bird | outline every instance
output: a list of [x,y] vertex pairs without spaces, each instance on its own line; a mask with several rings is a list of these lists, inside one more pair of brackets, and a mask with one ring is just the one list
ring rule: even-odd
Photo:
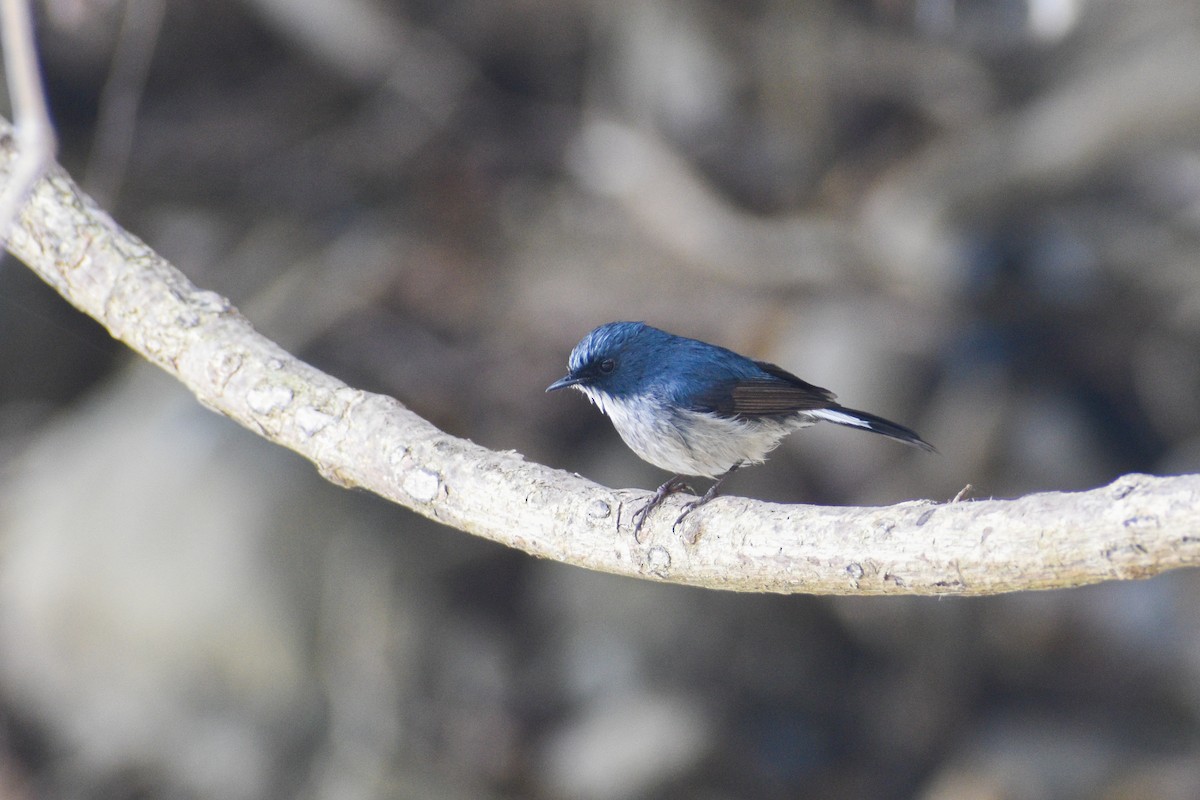
[[911,429],[870,413],[839,405],[833,392],[804,381],[774,364],[749,358],[723,347],[670,333],[642,322],[620,321],[603,324],[586,334],[570,352],[567,375],[547,386],[546,393],[566,388],[578,389],[609,418],[624,442],[641,459],[673,474],[632,517],[635,539],[652,511],[672,494],[689,489],[683,476],[715,479],[703,496],[686,504],[672,527],[716,497],[723,482],[742,466],[759,463],[791,432],[823,421],[879,434],[932,453],[937,450]]

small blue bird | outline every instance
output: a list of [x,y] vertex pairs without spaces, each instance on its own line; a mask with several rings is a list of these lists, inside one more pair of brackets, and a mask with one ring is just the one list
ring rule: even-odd
[[611,322],[589,332],[570,353],[568,375],[548,386],[547,392],[569,387],[579,389],[610,418],[623,441],[642,459],[676,475],[660,486],[647,504],[634,513],[635,537],[651,511],[672,494],[687,488],[681,475],[715,478],[715,482],[702,497],[687,504],[674,524],[715,497],[722,482],[742,465],[762,462],[787,434],[822,420],[877,433],[935,453],[935,449],[909,429],[875,415],[840,406],[832,392],[803,381],[774,364],[750,359],[722,347],[668,333],[641,322]]

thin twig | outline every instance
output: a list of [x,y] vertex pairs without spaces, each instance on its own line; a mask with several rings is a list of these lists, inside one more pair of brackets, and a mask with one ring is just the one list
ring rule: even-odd
[[10,226],[30,190],[53,160],[56,147],[55,133],[49,119],[36,54],[28,0],[0,0],[0,39],[4,52],[5,77],[11,99],[16,126],[5,130],[5,137],[15,137],[17,157],[4,184],[0,189],[0,242],[6,239]]

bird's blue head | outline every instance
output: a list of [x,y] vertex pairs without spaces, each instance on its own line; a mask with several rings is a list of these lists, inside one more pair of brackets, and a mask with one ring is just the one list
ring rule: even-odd
[[620,398],[639,392],[644,386],[644,381],[655,374],[655,360],[669,340],[671,335],[640,322],[611,322],[592,330],[578,343],[570,354],[568,375],[548,386],[547,392],[574,386],[594,398],[597,394]]

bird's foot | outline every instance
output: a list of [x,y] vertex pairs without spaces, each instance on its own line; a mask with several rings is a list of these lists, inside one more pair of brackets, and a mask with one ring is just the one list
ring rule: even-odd
[[677,529],[680,524],[691,512],[713,500],[718,494],[718,489],[719,483],[712,486],[704,495],[696,500],[686,503],[683,507],[682,511],[673,523],[672,530]]
[[706,504],[718,496],[719,490],[723,482],[741,466],[743,462],[739,461],[731,465],[731,468],[719,476],[703,496],[684,505],[682,513],[676,519],[672,527],[673,531],[677,529],[681,522],[694,510]]
[[640,532],[650,513],[671,495],[683,491],[693,491],[680,476],[674,476],[659,487],[647,503],[633,513],[632,520],[634,524],[634,536],[636,541],[641,542]]

